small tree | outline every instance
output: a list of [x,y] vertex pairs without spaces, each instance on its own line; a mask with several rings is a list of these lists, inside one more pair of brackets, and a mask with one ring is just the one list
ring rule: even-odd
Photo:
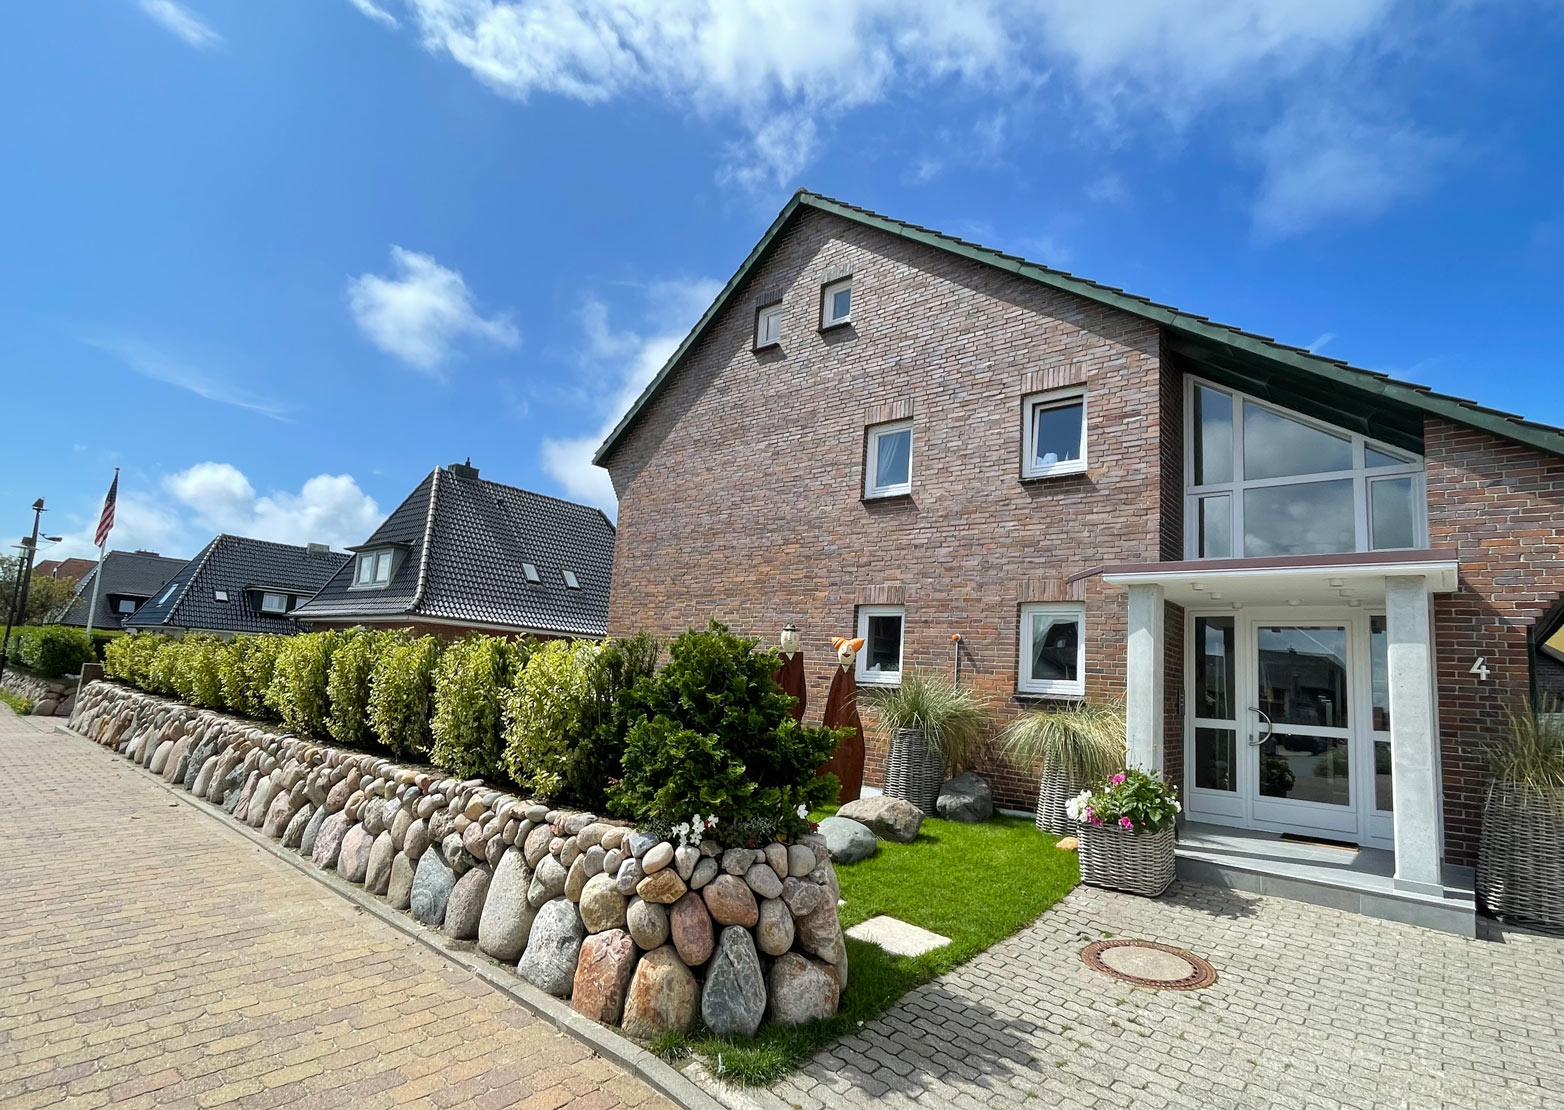
[[377,655],[370,681],[369,723],[376,737],[403,758],[427,758],[431,743],[429,720],[434,673],[440,654],[439,643],[432,635],[413,638],[398,635],[388,638]]

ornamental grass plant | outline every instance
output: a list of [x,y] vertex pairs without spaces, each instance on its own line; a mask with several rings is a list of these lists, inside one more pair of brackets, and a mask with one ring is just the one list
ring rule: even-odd
[[1536,705],[1517,710],[1506,709],[1507,730],[1488,746],[1487,758],[1491,775],[1496,780],[1514,785],[1533,793],[1564,801],[1564,708],[1556,699],[1544,698]]
[[952,777],[976,765],[990,736],[991,716],[988,700],[969,687],[961,687],[940,676],[910,671],[897,687],[872,692],[867,700],[877,714],[880,726],[887,731],[906,729],[922,732],[942,760],[946,777]]
[[1028,712],[1014,721],[1000,734],[999,745],[1004,755],[1018,767],[1030,768],[1042,763],[1045,773],[1056,773],[1075,780],[1090,781],[1105,779],[1124,764],[1126,725],[1124,705],[1118,702],[1083,702],[1060,708]]

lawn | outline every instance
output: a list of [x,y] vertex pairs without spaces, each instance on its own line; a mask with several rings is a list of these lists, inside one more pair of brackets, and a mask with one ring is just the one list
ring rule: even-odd
[[[861,863],[836,867],[845,905],[840,910],[844,929],[885,913],[951,938],[950,944],[915,958],[891,956],[878,947],[848,938],[849,984],[836,1017],[798,1029],[766,1027],[751,1042],[699,1034],[665,1037],[654,1048],[673,1060],[693,1051],[706,1058],[712,1069],[729,1082],[745,1085],[766,1084],[790,1072],[822,1047],[883,1012],[904,993],[943,974],[1030,923],[1067,893],[1079,880],[1075,853],[1057,851],[1054,838],[1039,832],[1030,818],[998,816],[985,823],[967,824],[925,819],[916,843],[904,845],[881,841],[878,855]],[[834,807],[812,815],[816,821],[834,812]]]

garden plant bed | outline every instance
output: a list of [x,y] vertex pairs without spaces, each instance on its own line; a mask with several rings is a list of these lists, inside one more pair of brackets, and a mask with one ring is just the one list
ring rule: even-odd
[[[950,938],[950,943],[916,957],[892,956],[876,946],[848,937],[849,982],[835,1017],[796,1028],[766,1027],[752,1040],[733,1040],[700,1033],[662,1038],[652,1047],[672,1061],[696,1053],[723,1081],[747,1086],[766,1085],[796,1069],[823,1047],[884,1012],[903,994],[953,969],[1032,922],[1077,885],[1079,875],[1075,853],[1056,851],[1056,838],[1039,832],[1031,819],[999,815],[975,825],[926,818],[914,844],[880,843],[876,856],[858,863],[838,865],[836,873],[845,904],[840,909],[841,926],[848,928],[882,913]],[[836,812],[832,806],[810,815],[817,821]]]

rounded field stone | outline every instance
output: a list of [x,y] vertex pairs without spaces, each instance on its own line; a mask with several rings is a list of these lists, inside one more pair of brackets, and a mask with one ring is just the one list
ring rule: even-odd
[[759,863],[752,866],[745,875],[745,882],[755,894],[762,898],[773,899],[780,897],[783,886],[783,881],[768,863]]
[[646,902],[638,897],[632,897],[629,901],[626,912],[627,929],[632,939],[642,950],[651,950],[661,946],[668,941],[670,933],[669,916],[666,907],[660,904]]
[[587,880],[581,892],[579,900],[580,912],[586,932],[590,934],[623,929],[626,924],[627,903],[626,897],[618,893],[614,878],[599,873]]
[[447,903],[444,926],[447,935],[456,940],[468,940],[477,938],[484,904],[490,881],[490,875],[485,867],[473,867],[456,881]]
[[835,968],[790,951],[776,959],[772,964],[768,980],[768,1000],[767,1018],[773,1023],[784,1026],[797,1026],[832,1017],[838,1010],[840,990]]
[[878,842],[873,830],[858,821],[839,816],[830,816],[820,822],[820,830],[825,836],[830,858],[837,863],[849,864],[872,857],[878,850]]
[[307,801],[291,818],[281,838],[282,847],[296,850],[301,847],[305,831],[316,814],[316,808]]
[[763,1018],[767,1001],[766,987],[754,941],[746,927],[730,926],[722,931],[716,950],[706,971],[701,1001],[701,1015],[708,1028],[719,1036],[753,1037]]
[[758,922],[758,906],[753,892],[744,880],[729,874],[721,874],[700,892],[713,919],[723,926],[753,927]]
[[708,857],[702,857],[693,868],[688,884],[691,890],[698,890],[709,884],[719,872],[719,865],[716,859]]
[[406,831],[403,843],[403,851],[412,862],[416,863],[428,848],[430,842],[428,837],[427,824],[422,819],[412,821]]
[[673,870],[664,870],[647,876],[636,885],[636,893],[646,901],[671,905],[684,895],[687,889],[686,885]]
[[674,847],[669,842],[660,842],[648,850],[642,858],[642,868],[648,876],[655,874],[665,868],[674,861],[675,853]]
[[300,855],[312,858],[315,843],[318,838],[320,830],[329,816],[324,806],[319,806],[313,813],[301,837],[298,847],[298,851]]
[[794,918],[786,904],[781,899],[769,898],[760,903],[758,923],[755,928],[755,941],[761,952],[771,956],[778,956],[788,951],[792,946],[795,936]]
[[351,827],[343,837],[337,863],[338,874],[349,882],[362,883],[367,875],[370,852],[375,841],[362,822]]
[[415,877],[417,865],[404,853],[398,852],[393,858],[390,877],[386,895],[388,902],[393,908],[404,911],[410,908],[411,891]]
[[568,876],[566,870],[556,857],[546,854],[537,865],[533,873],[528,895],[528,900],[534,908],[539,908],[551,900],[564,894]]
[[783,882],[782,899],[796,918],[815,912],[825,895],[825,888],[806,878],[795,878],[791,876]]
[[440,852],[426,851],[418,862],[410,893],[410,905],[414,918],[427,926],[438,927],[443,924],[448,901],[456,881],[456,876]]
[[345,813],[338,811],[327,817],[316,838],[311,860],[318,867],[325,869],[335,867],[343,840],[348,830],[348,820]]
[[526,897],[532,876],[521,850],[513,848],[503,854],[492,875],[479,926],[478,945],[480,950],[491,957],[508,963],[517,961],[526,947],[536,912]]
[[385,895],[389,885],[393,859],[398,854],[389,831],[383,831],[375,839],[370,850],[364,882],[366,892],[377,895]]
[[534,920],[526,950],[518,965],[518,972],[535,986],[558,997],[567,997],[572,987],[580,949],[585,933],[577,907],[564,897],[557,897],[540,908]]
[[699,966],[710,958],[715,942],[715,932],[712,920],[700,895],[691,891],[674,904],[668,915],[668,933],[679,956],[689,966]]
[[611,929],[587,937],[581,944],[571,994],[571,1005],[578,1012],[598,1022],[615,1024],[619,1021],[637,958],[636,945],[623,929]]
[[802,877],[808,875],[817,864],[813,851],[809,846],[802,844],[792,844],[787,847],[787,876]]
[[700,988],[694,976],[672,947],[665,946],[643,955],[636,966],[626,998],[622,1023],[623,1030],[632,1037],[649,1040],[669,1032],[685,1033],[691,1028],[698,1014]]

